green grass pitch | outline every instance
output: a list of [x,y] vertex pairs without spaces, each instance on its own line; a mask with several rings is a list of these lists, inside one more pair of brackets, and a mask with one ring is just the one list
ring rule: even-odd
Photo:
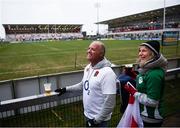
[[[4,80],[18,78],[23,77],[40,75],[47,74],[63,72],[69,71],[80,70],[88,63],[86,59],[86,52],[89,44],[93,41],[77,40],[70,41],[54,41],[34,42],[30,43],[24,42],[26,43],[10,44],[0,44],[0,80]],[[106,58],[110,60],[113,64],[120,65],[130,63],[135,63],[137,57],[139,44],[144,41],[122,40],[102,40],[105,44],[106,48]],[[167,46],[163,48],[163,52],[166,57],[169,58],[180,56],[180,54],[178,51],[177,46]],[[162,51],[162,46],[161,49]]]

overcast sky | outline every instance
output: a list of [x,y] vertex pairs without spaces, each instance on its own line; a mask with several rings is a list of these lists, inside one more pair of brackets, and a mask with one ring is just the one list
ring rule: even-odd
[[[160,8],[164,7],[164,0],[0,0],[0,24],[85,24],[86,27],[91,26],[89,25],[98,21],[102,21],[110,19],[129,15],[142,12]],[[170,6],[180,4],[180,0],[165,0],[166,6]],[[99,3],[98,6],[99,13],[97,13],[97,3]],[[99,20],[97,20],[97,14],[99,14]]]

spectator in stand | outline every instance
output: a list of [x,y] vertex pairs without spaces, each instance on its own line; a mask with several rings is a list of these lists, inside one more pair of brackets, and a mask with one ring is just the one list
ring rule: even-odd
[[111,67],[111,63],[104,57],[105,55],[105,47],[103,43],[99,41],[93,41],[90,45],[87,51],[87,58],[90,63],[86,66],[84,70],[84,74],[83,78],[81,82],[77,84],[63,88],[56,89],[55,92],[58,92],[60,96],[64,92],[68,91],[71,92],[69,91],[83,90],[83,99],[84,113],[86,120],[86,126],[89,127],[106,127],[108,126],[108,122],[111,118],[111,115],[113,111],[114,105],[115,107],[116,89],[116,76]]
[[139,56],[138,60],[139,68],[139,73],[136,79],[136,86],[137,90],[132,87],[129,85],[125,84],[125,89],[138,100],[140,104],[141,116],[145,127],[159,127],[162,125],[163,121],[163,94],[165,83],[164,85],[165,80],[165,76],[167,64],[167,61],[159,51],[160,51],[160,43],[157,41],[147,41],[149,42],[142,43],[139,48]]

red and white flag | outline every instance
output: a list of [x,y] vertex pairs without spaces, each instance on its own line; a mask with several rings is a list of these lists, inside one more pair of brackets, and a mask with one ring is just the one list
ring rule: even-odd
[[127,107],[117,127],[143,127],[143,122],[141,118],[140,113],[139,102],[134,98],[135,97],[130,95],[129,98],[128,106]]

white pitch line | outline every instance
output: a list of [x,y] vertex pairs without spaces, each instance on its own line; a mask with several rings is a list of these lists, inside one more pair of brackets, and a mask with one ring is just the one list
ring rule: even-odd
[[61,121],[63,121],[63,119],[53,110],[50,111]]

